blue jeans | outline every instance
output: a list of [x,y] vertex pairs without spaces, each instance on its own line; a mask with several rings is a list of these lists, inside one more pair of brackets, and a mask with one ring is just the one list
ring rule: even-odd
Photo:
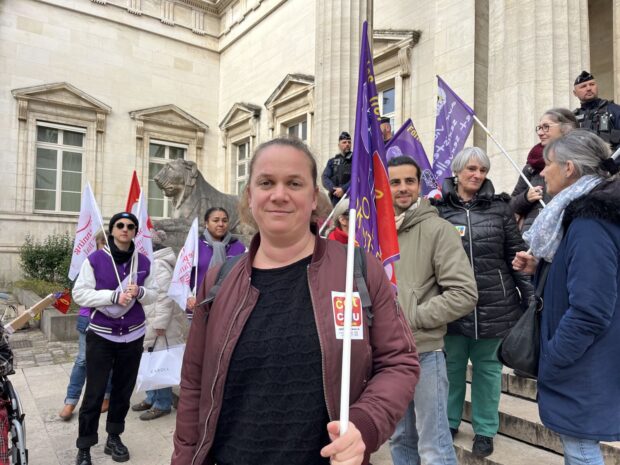
[[564,447],[564,455],[565,465],[604,465],[603,458],[599,443],[598,441],[578,438],[560,434],[560,437]]
[[[86,378],[86,332],[89,322],[89,317],[80,315],[77,320],[77,328],[79,336],[78,343],[78,353],[72,369],[66,395],[65,404],[77,405],[81,395]],[[110,396],[111,388],[111,376],[106,387],[105,397],[107,400]]]
[[146,402],[156,409],[164,411],[170,411],[172,407],[172,387],[168,387],[155,390],[146,390]]
[[441,350],[419,354],[419,359],[421,371],[419,381],[416,387],[414,399],[409,405],[404,417],[398,424],[394,433],[390,440],[390,447],[393,465],[418,465],[422,463],[430,465],[457,465],[456,456],[449,428],[447,413],[448,385],[445,356]]

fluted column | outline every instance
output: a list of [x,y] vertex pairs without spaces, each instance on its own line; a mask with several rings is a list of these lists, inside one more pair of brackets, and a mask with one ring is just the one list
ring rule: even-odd
[[[488,128],[518,164],[523,164],[531,147],[538,142],[534,129],[539,118],[545,110],[557,106],[571,108],[577,107],[578,102],[572,95],[573,81],[582,69],[589,69],[588,0],[567,0],[563,2],[541,2],[537,0],[513,1],[489,1],[489,59]],[[511,190],[516,182],[516,173],[490,140],[487,147],[492,161],[491,177],[501,190]]]
[[316,19],[315,92],[315,107],[312,145],[316,152],[320,168],[324,167],[327,161],[337,150],[338,136],[341,131],[348,131],[353,135],[354,128],[360,45],[360,36],[363,22],[368,16],[368,10],[372,4],[372,0],[316,0]]

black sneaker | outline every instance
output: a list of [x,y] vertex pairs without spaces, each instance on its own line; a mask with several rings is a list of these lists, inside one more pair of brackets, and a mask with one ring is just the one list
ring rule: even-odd
[[127,448],[122,442],[119,435],[115,434],[109,434],[106,443],[104,450],[104,453],[112,456],[112,460],[116,462],[124,462],[128,461],[130,457],[129,452]]
[[455,428],[449,427],[452,439],[454,440],[455,437],[458,433],[458,428]]
[[486,457],[492,454],[494,449],[493,444],[493,438],[480,435],[475,435],[473,442],[472,453],[474,456],[482,458],[482,457]]
[[76,458],[76,465],[92,465],[91,457],[90,455],[90,451],[89,447],[84,449],[79,449]]

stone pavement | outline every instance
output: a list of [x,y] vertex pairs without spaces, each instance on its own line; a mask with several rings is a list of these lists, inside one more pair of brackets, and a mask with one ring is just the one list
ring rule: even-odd
[[[31,465],[73,465],[76,453],[75,444],[78,429],[77,410],[70,422],[59,420],[58,413],[62,407],[72,366],[77,350],[77,342],[48,342],[44,335],[37,329],[17,331],[11,338],[16,363],[15,372],[10,378],[20,396],[26,416],[27,445]],[[131,460],[125,463],[129,465],[160,465],[169,464],[172,450],[172,439],[176,418],[176,410],[172,414],[152,421],[144,422],[138,419],[138,413],[129,411],[123,440],[130,450]],[[115,463],[103,451],[103,443],[106,437],[105,428],[105,413],[101,418],[99,430],[100,443],[90,451],[95,465],[111,465]],[[391,465],[388,448],[384,446],[372,459],[374,465]],[[143,399],[143,394],[134,393],[131,403],[136,403]]]

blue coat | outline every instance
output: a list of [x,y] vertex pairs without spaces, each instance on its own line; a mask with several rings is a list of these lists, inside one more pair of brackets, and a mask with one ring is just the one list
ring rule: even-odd
[[538,401],[540,416],[544,425],[556,432],[579,438],[607,441],[620,441],[620,299],[618,294],[620,287],[620,181],[604,182],[588,195],[574,201],[565,210],[564,225],[565,235],[554,257],[544,290],[544,306],[541,323],[541,348],[538,383]]

